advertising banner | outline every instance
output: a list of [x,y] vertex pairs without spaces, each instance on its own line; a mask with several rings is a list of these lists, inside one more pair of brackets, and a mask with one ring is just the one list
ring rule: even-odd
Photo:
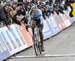
[[53,33],[54,36],[56,34],[61,31],[60,30],[59,28],[53,15],[52,15],[48,18],[47,19],[47,23],[50,28],[51,26],[51,29]]
[[[23,50],[27,48],[32,45],[32,40],[30,40],[30,36],[28,40],[26,38],[24,38],[24,35],[23,36],[19,28],[18,28],[18,26],[14,24],[10,26],[10,28],[9,29],[7,27],[0,28],[0,61],[1,61],[14,54]],[[29,34],[26,34],[27,36],[26,37],[29,36]],[[29,44],[31,44],[29,45]],[[28,41],[29,40],[29,41]]]
[[22,26],[17,25],[19,30],[20,30],[20,32],[24,38],[25,41],[26,39],[25,44],[26,42],[28,47],[32,46],[33,43],[32,38],[32,29],[31,28],[27,30],[24,24],[20,25]]
[[66,27],[65,24],[60,15],[60,12],[58,15],[55,11],[54,13],[54,17],[56,20],[56,22],[58,26],[60,29],[61,30],[62,30]]
[[71,25],[71,23],[66,14],[61,14],[60,12],[60,15],[62,19],[65,24],[66,27],[65,28]]
[[44,20],[43,18],[43,25],[44,23],[43,30],[44,39],[46,39],[52,36],[52,31],[50,27],[49,27],[47,23],[47,19]]

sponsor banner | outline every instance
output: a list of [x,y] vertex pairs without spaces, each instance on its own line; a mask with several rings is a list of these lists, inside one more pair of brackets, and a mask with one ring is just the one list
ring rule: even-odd
[[0,28],[0,61],[7,58],[8,57],[14,54],[23,50],[28,47],[28,46],[25,39],[24,38],[17,26],[13,24],[14,25],[11,25],[9,29],[6,27]]
[[58,15],[55,11],[53,17],[54,17],[58,27],[60,30],[63,30],[65,25],[63,22],[63,21],[60,16],[61,15]]
[[43,25],[44,23],[43,30],[44,39],[46,39],[52,36],[52,31],[51,27],[49,27],[47,23],[47,19],[44,20],[43,18]]
[[71,23],[67,16],[65,15],[67,14],[61,14],[60,12],[60,15],[66,27],[65,28],[71,25]]
[[[1,30],[0,32],[0,61],[4,60],[5,59],[10,56],[10,54],[8,50],[9,49],[10,49],[10,47],[8,43],[9,42],[5,41],[3,35],[1,34]],[[9,46],[9,48],[7,47]]]
[[50,29],[52,30],[53,34],[54,35],[58,33],[59,31],[60,33],[60,30],[52,14],[48,19],[47,17],[47,21],[46,21],[49,27],[52,27]]
[[69,7],[68,6],[68,10],[65,10],[63,11],[69,20],[71,17],[69,15],[69,14],[71,11],[70,12],[69,8],[72,9]]
[[0,53],[0,61],[2,61],[8,57],[10,56],[10,54],[8,50],[5,51],[1,52]]
[[75,17],[71,17],[70,20],[71,23],[75,22]]
[[21,30],[19,32],[21,33],[23,37],[26,41],[24,42],[26,42],[28,47],[32,46],[33,44],[32,36],[32,32],[31,28],[28,29],[28,31],[23,23],[21,26],[17,25],[19,30]]

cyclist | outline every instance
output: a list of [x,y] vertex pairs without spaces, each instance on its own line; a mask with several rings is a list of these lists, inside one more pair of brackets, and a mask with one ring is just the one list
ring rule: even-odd
[[[38,26],[40,30],[40,34],[41,46],[41,51],[43,52],[44,51],[43,40],[43,36],[42,32],[43,28],[43,19],[42,21],[43,16],[42,18],[42,13],[40,9],[38,9],[37,5],[36,5],[32,6],[32,7],[29,13],[30,14],[29,18],[30,16],[30,20],[27,22],[29,23],[33,23],[31,22],[36,21],[36,25]],[[30,25],[33,26],[32,24]]]

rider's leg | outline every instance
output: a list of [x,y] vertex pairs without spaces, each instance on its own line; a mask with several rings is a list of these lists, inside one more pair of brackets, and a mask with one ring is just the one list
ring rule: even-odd
[[40,34],[41,46],[41,50],[44,51],[44,45],[43,40],[43,36],[42,29],[43,31],[43,26],[44,25],[40,26],[40,31],[39,29]]

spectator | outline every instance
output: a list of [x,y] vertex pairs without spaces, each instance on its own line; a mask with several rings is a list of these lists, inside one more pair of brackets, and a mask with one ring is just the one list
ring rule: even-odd
[[8,28],[9,26],[10,25],[12,21],[11,17],[9,13],[11,10],[10,8],[12,7],[8,4],[7,3],[4,7],[0,8],[0,17],[3,22],[4,20],[4,23]]
[[26,11],[23,7],[23,3],[20,3],[18,4],[16,10],[17,8],[16,12],[17,11],[16,15],[14,17],[15,23],[19,24],[20,26],[22,22],[25,24],[27,24],[27,20],[28,21],[26,17],[25,18],[26,12]]

